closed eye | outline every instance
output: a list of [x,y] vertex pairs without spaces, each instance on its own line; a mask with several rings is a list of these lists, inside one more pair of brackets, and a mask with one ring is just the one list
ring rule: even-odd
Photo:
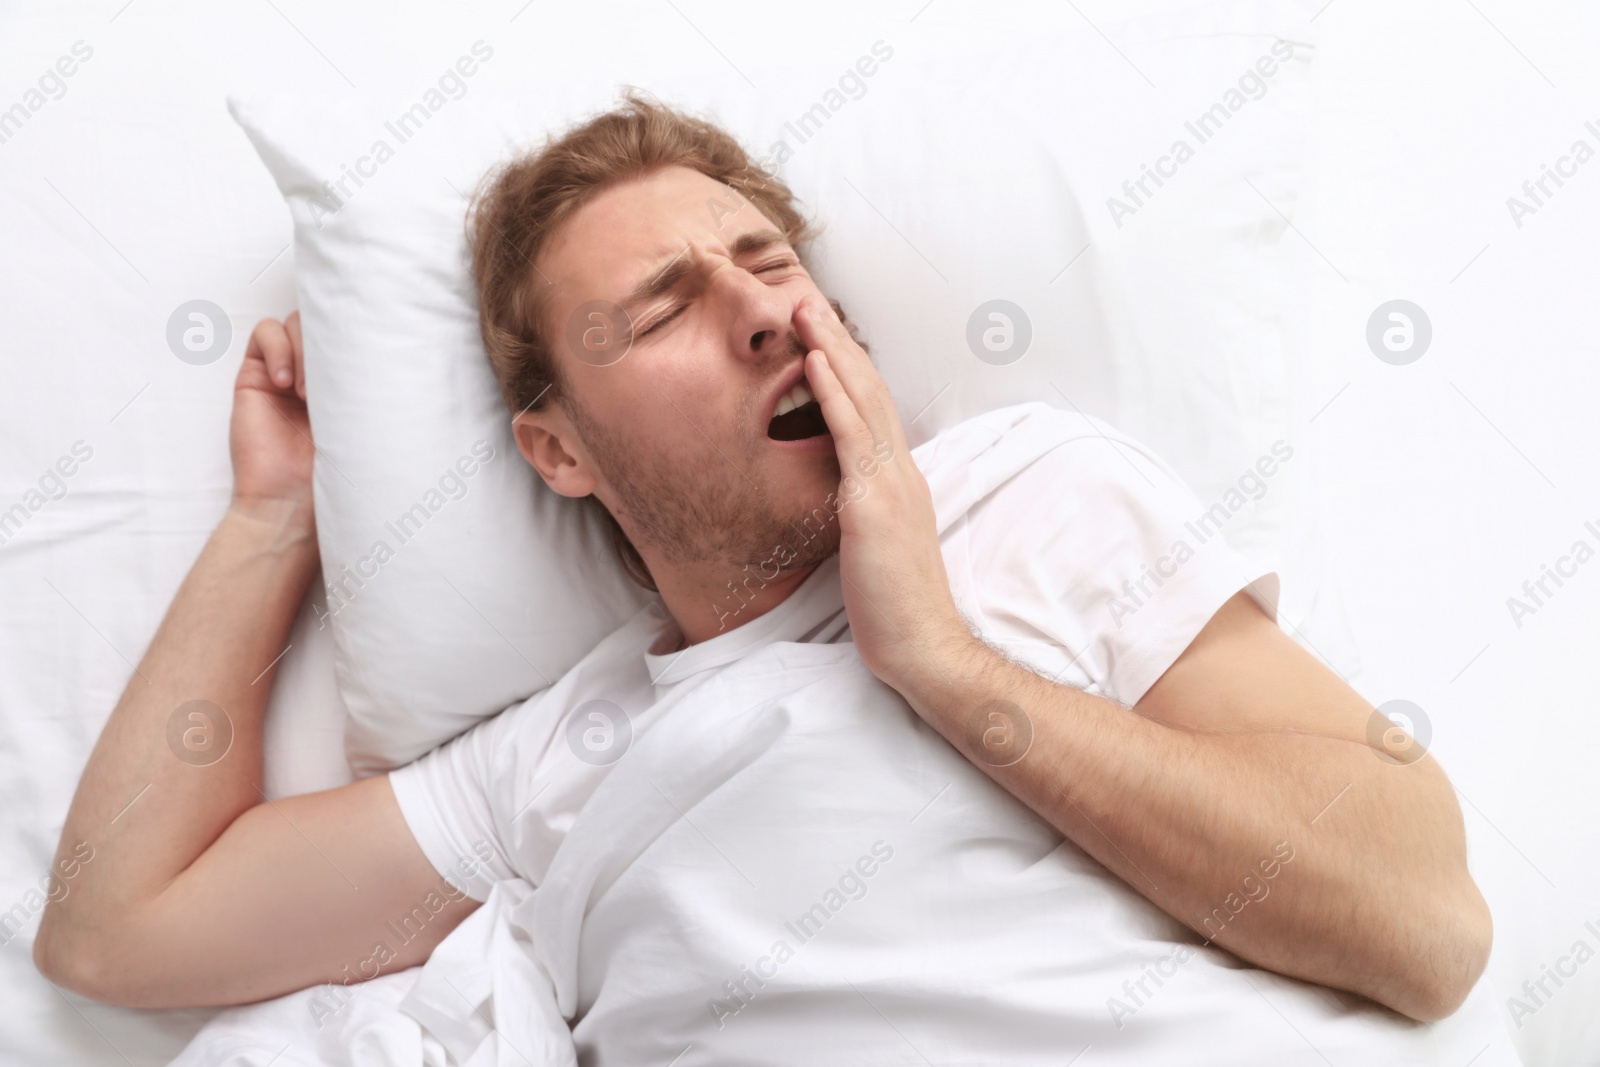
[[[686,307],[680,306],[665,315],[657,319],[649,326],[636,334],[636,339],[648,336],[677,318]],[[751,273],[762,274],[777,270],[798,266],[798,261],[793,258],[787,258],[757,268]]]
[[674,319],[685,309],[681,306],[670,313],[658,319],[647,328],[635,336],[641,337],[646,336],[654,332]]

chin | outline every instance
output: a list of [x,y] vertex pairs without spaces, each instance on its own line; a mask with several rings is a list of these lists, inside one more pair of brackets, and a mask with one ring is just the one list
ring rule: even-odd
[[[840,526],[837,514],[831,514],[827,521],[821,521],[821,514],[814,517],[810,525],[805,524],[806,516],[802,516],[794,525],[808,537],[795,547],[795,558],[787,565],[790,570],[815,565],[836,554],[840,545]],[[822,515],[829,514],[827,508],[822,508]]]

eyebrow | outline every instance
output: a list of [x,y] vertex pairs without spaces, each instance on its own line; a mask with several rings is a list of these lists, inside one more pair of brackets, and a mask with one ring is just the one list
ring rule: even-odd
[[[690,251],[687,245],[667,265],[651,277],[633,288],[621,302],[621,307],[628,309],[672,290],[693,270],[694,262],[685,255]],[[758,253],[775,245],[787,243],[787,237],[775,230],[768,229],[745,233],[736,239],[731,250],[731,256],[736,259]]]

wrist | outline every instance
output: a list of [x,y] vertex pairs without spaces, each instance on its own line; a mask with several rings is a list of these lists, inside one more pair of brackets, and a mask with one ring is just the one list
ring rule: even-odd
[[305,556],[315,562],[318,557],[315,519],[309,492],[301,499],[285,499],[235,496],[231,501],[221,524],[253,540],[262,541],[264,547],[276,552]]

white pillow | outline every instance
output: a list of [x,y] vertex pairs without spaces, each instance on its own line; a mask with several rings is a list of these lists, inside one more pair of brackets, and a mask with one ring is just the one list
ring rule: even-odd
[[[1294,6],[1226,3],[1043,39],[1001,54],[918,63],[879,41],[857,65],[793,72],[782,89],[759,96],[732,75],[647,85],[661,98],[718,119],[761,158],[788,144],[780,172],[825,229],[810,258],[814,274],[859,325],[894,393],[912,445],[982,411],[1033,399],[1102,416],[1164,455],[1205,502],[1222,502],[1226,539],[1284,576],[1284,613],[1312,603],[1315,582],[1299,583],[1287,549],[1313,543],[1301,485],[1310,460],[1290,429],[1289,333],[1299,252],[1283,241],[1300,185],[1309,59],[1304,12]],[[319,453],[315,503],[340,690],[348,708],[347,755],[362,775],[402,764],[554,680],[649,597],[625,578],[587,510],[546,490],[513,447],[506,413],[479,341],[464,236],[465,198],[494,161],[616,101],[616,83],[544,85],[533,71],[516,99],[471,89],[471,75],[494,63],[492,48],[479,46],[447,88],[392,101],[279,98],[229,102],[285,196],[293,216],[311,415]],[[1295,42],[1217,132],[1129,215],[1106,205],[1185,133],[1184,123],[1227,95],[1281,37]],[[1240,495],[1235,485],[1281,439],[1298,456]],[[820,128],[796,135],[804,115],[820,116]]]

